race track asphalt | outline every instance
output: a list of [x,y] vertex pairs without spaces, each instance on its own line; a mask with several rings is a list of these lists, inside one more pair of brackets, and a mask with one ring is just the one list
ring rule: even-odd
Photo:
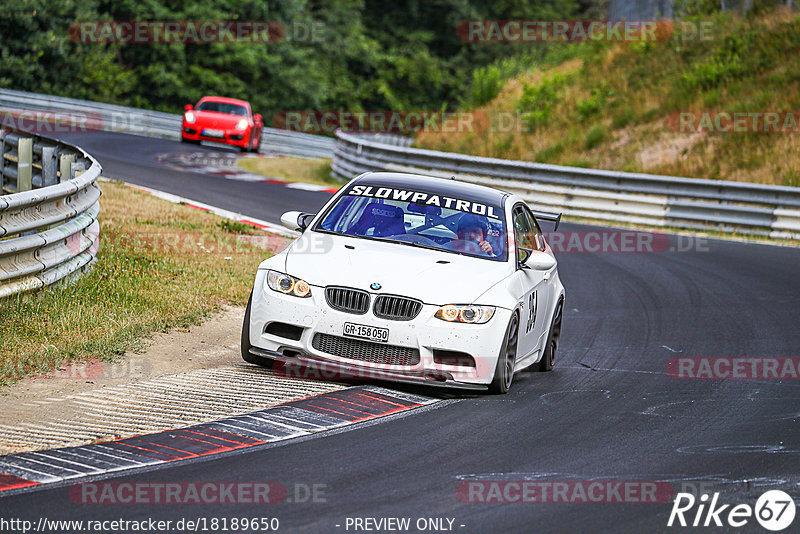
[[223,147],[186,144],[175,141],[116,133],[97,132],[65,134],[59,137],[64,141],[75,144],[97,157],[103,168],[104,176],[156,189],[259,219],[278,222],[282,213],[292,210],[317,211],[331,194],[293,189],[277,184],[229,180],[187,170],[177,170],[159,161],[160,158],[172,161],[191,154],[207,154],[211,157],[238,154],[238,150]]
[[[455,532],[666,532],[672,503],[585,503],[575,496],[558,503],[483,503],[460,500],[459,485],[466,481],[555,481],[576,483],[594,481],[662,481],[675,490],[697,488],[721,494],[720,502],[752,505],[766,489],[781,489],[800,501],[800,380],[678,379],[667,374],[669,360],[681,357],[799,357],[800,344],[800,253],[799,249],[724,241],[685,239],[686,249],[648,253],[559,253],[559,270],[567,293],[561,346],[553,373],[519,373],[508,396],[446,395],[446,402],[374,423],[192,463],[168,465],[154,471],[122,475],[109,480],[133,482],[276,481],[291,489],[296,484],[322,484],[325,502],[289,502],[267,505],[87,505],[73,502],[64,486],[0,498],[1,517],[95,519],[124,519],[200,517],[278,517],[281,532],[355,532],[347,518],[429,518],[452,518]],[[113,134],[88,134],[81,139],[69,138],[100,159],[108,175],[272,221],[288,209],[316,210],[328,195],[294,190],[272,184],[250,183],[164,169],[155,160],[156,154],[199,149],[168,141]],[[566,231],[614,232],[603,228],[564,224]],[[759,530],[754,519],[737,533]],[[408,391],[436,396],[436,391],[416,388]]]

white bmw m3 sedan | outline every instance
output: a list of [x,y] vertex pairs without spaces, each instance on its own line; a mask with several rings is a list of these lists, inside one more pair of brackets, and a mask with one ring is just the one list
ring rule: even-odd
[[343,375],[507,393],[516,372],[529,367],[539,371],[551,371],[558,346],[565,292],[558,274],[556,260],[543,235],[539,222],[559,223],[560,215],[532,211],[519,196],[486,187],[459,181],[417,175],[383,172],[362,174],[342,187],[316,215],[290,211],[281,218],[284,226],[302,233],[284,251],[260,263],[242,328],[242,355],[245,361],[271,368],[277,362],[336,370]]

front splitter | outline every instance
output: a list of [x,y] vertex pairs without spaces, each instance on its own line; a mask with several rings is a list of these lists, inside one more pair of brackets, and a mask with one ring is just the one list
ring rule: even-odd
[[[449,378],[440,378],[422,375],[411,375],[370,368],[364,368],[344,363],[327,360],[321,360],[307,354],[295,356],[287,356],[279,352],[263,349],[256,347],[251,347],[249,352],[254,355],[290,364],[298,364],[326,373],[338,373],[337,380],[357,379],[380,380],[422,386],[478,391],[485,391],[489,389],[487,385],[460,382]],[[331,376],[326,376],[325,380],[332,380]],[[366,371],[369,376],[364,376]]]

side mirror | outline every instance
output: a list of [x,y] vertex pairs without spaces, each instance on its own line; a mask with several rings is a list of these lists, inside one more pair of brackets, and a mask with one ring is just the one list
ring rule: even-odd
[[518,252],[517,263],[517,269],[529,268],[526,264],[527,261],[530,257],[532,253],[532,250],[520,248]]
[[193,108],[194,107],[190,104],[186,104],[184,108],[187,112],[192,110]]
[[255,114],[254,117],[254,121],[258,123],[262,123],[263,122],[263,118],[262,115],[258,114]]
[[314,215],[315,214],[305,213],[298,211],[291,211],[283,214],[280,219],[283,226],[292,231],[304,231],[307,227]]
[[522,267],[523,268],[527,268],[539,271],[548,271],[555,267],[557,262],[553,256],[541,251],[535,250],[533,251],[524,251],[528,253],[524,256],[524,260],[520,262]]

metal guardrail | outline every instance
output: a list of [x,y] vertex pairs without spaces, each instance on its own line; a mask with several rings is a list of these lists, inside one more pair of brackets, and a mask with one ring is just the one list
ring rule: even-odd
[[[86,120],[81,126],[91,130],[111,131],[153,137],[179,139],[182,122],[182,115],[173,114],[68,98],[4,89],[0,89],[0,110],[23,110],[57,112],[76,114],[83,114]],[[313,158],[332,157],[335,142],[333,138],[279,129],[263,127],[260,152]],[[46,124],[42,127],[57,128],[52,124]]]
[[364,136],[338,131],[332,166],[334,175],[347,178],[369,171],[396,171],[450,177],[516,192],[525,198],[532,208],[544,211],[558,211],[570,216],[604,222],[618,222],[656,226],[760,235],[778,239],[800,239],[800,188],[587,169],[474,156],[398,146],[379,142]]
[[[387,134],[354,134],[337,132],[337,139],[265,127],[262,137],[262,151],[306,157],[333,157],[333,174],[345,179],[369,170],[393,170],[445,176],[502,188],[519,193],[536,209],[560,211],[569,216],[604,222],[617,222],[760,235],[776,238],[800,239],[800,188],[585,169],[481,157],[411,148],[409,138]],[[76,113],[86,113],[86,126],[90,128],[177,139],[180,131],[181,116],[126,107],[32,93],[0,89],[0,108]],[[45,185],[48,171],[30,172],[33,186]],[[16,180],[15,169],[8,168],[7,180]],[[27,180],[27,171],[23,169],[23,180]],[[43,159],[51,166],[49,156]]]
[[0,198],[0,299],[50,285],[92,265],[99,247],[99,224],[97,220],[101,192],[96,182],[102,170],[98,162],[79,148],[54,140],[32,135],[11,133],[0,130],[0,188],[4,194]]

